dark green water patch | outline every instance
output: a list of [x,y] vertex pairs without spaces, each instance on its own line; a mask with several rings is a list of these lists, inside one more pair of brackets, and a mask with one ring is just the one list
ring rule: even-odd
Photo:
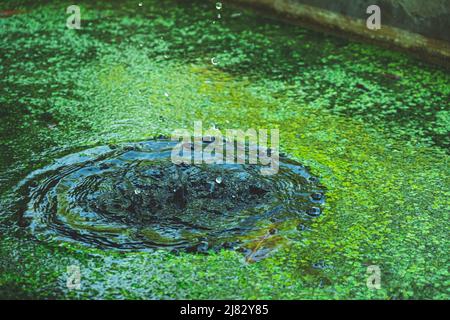
[[[260,171],[262,165],[236,164],[174,164],[171,160],[172,151],[177,142],[166,140],[153,140],[144,142],[123,144],[116,146],[102,146],[71,154],[57,160],[51,165],[29,175],[17,188],[22,198],[17,210],[20,225],[31,230],[38,239],[45,241],[75,241],[98,247],[125,250],[140,250],[162,248],[178,251],[203,252],[225,248],[235,248],[245,251],[253,257],[263,257],[281,242],[286,223],[294,227],[301,222],[321,214],[321,206],[324,201],[323,187],[319,185],[318,179],[310,175],[305,167],[286,158],[281,158],[278,174],[263,176]],[[260,246],[262,242],[275,235],[278,240],[267,246]]]

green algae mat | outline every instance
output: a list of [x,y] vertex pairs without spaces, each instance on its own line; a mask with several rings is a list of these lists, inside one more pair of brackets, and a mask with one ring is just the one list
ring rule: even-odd
[[[10,1],[0,4],[0,183],[0,298],[72,299],[449,299],[449,220],[450,72],[442,67],[430,65],[404,54],[304,29],[225,3],[221,7],[210,1],[80,1],[81,30],[66,27],[68,1]],[[26,209],[30,189],[42,187],[63,194],[51,182],[34,178],[47,172],[58,174],[58,164],[92,160],[92,153],[118,152],[121,147],[131,152],[138,142],[171,136],[175,129],[190,129],[200,120],[204,128],[237,129],[279,129],[280,151],[291,162],[303,165],[302,174],[317,178],[317,186],[326,198],[320,204],[320,215],[261,224],[257,230],[240,237],[264,255],[250,260],[248,252],[223,245],[219,249],[173,250],[125,245],[134,231],[114,225],[90,226],[90,216],[73,217],[69,203],[56,195],[66,220],[78,233],[61,235],[61,224],[40,221],[49,228],[44,231]],[[79,273],[79,287],[70,286],[68,279],[74,267]],[[139,235],[156,241],[154,231],[145,229]],[[128,197],[144,202],[141,191],[135,190]],[[125,246],[112,246],[112,235]],[[190,211],[192,224],[198,220]]]

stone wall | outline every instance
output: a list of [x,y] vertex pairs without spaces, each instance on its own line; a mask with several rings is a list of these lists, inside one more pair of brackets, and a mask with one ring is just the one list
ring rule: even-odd
[[382,16],[382,23],[426,36],[435,39],[445,40],[450,42],[450,0],[292,0],[290,1],[315,6],[349,16],[356,18],[363,19],[367,18],[366,10],[369,5],[376,4],[381,8]]
[[[387,43],[413,51],[424,53],[429,56],[436,57],[448,64],[450,57],[450,0],[234,0],[243,3],[268,8],[297,19],[317,24],[330,30],[353,34],[357,36]],[[366,11],[369,6],[375,4],[381,8],[381,19],[382,27],[380,31],[369,30],[366,26],[366,21],[369,16]]]

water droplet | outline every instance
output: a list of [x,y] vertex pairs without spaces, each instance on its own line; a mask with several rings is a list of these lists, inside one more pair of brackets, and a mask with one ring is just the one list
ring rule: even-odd
[[311,193],[311,198],[314,200],[318,201],[322,199],[322,194],[320,193],[313,193],[312,195]]
[[222,18],[221,17],[220,12],[217,16],[218,19]]
[[212,59],[211,57],[211,62],[213,65],[217,65],[218,63],[217,59],[214,57]]
[[143,6],[143,3],[141,2],[140,1],[138,5],[141,7]]
[[308,181],[311,183],[317,183],[318,182],[318,178],[312,176],[308,178]]
[[217,10],[221,10],[222,6],[222,3],[221,2],[217,2],[216,4],[216,8]]
[[169,94],[166,92],[163,94],[167,97],[169,97]]
[[202,241],[197,247],[197,251],[200,252],[206,253],[207,252],[209,247],[209,243],[206,241]]
[[222,177],[218,176],[220,177],[217,177],[215,181],[217,182],[215,183],[221,184],[222,182]]
[[315,269],[325,269],[327,267],[324,261],[319,261],[317,262],[312,264],[312,267]]
[[139,189],[135,189],[134,192],[136,195],[140,194],[141,192],[141,190]]
[[321,213],[321,209],[317,207],[312,207],[308,209],[307,213],[308,215],[316,217],[320,215]]

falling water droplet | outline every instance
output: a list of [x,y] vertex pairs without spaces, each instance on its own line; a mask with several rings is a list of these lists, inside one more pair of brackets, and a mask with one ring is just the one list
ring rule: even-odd
[[216,4],[216,8],[217,10],[221,10],[222,6],[222,3],[221,2],[217,2]]
[[167,97],[169,97],[169,94],[166,92],[163,94]]
[[143,3],[141,2],[140,1],[138,5],[141,7],[143,6]]
[[218,63],[216,58],[214,56],[212,59],[211,57],[211,62],[213,65],[217,65]]
[[217,182],[215,183],[221,184],[222,182],[222,177],[218,176],[220,177],[217,177],[215,181]]
[[218,19],[222,18],[221,17],[220,12],[217,16]]

